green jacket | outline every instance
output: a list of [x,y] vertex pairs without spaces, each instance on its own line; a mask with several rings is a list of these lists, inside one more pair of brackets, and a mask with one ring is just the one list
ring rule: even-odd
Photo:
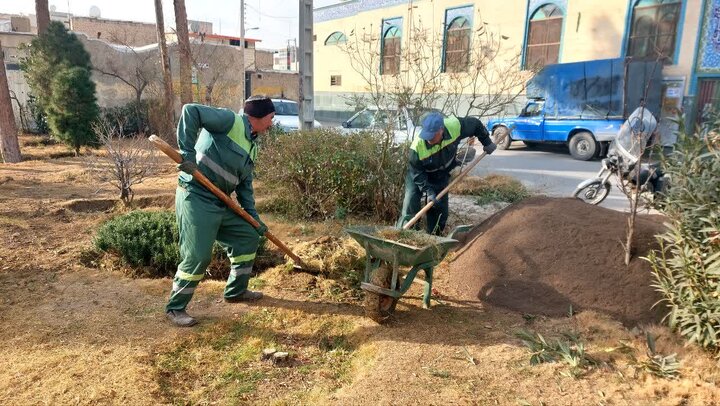
[[441,190],[434,190],[439,186],[444,187],[449,180],[451,170],[455,168],[458,164],[456,157],[459,141],[466,138],[476,136],[483,145],[488,145],[492,142],[486,128],[479,119],[472,117],[459,118],[451,116],[444,119],[445,127],[443,133],[443,139],[439,144],[431,145],[417,136],[411,145],[410,152],[408,172],[419,189],[423,192],[433,191],[437,194]]
[[[185,160],[197,163],[202,173],[216,186],[228,195],[235,191],[240,205],[252,216],[257,219],[258,215],[255,208],[254,191],[252,186],[254,163],[257,152],[257,147],[252,136],[249,122],[245,116],[236,114],[228,109],[215,108],[197,104],[186,104],[183,108],[177,131],[177,139],[181,154]],[[220,201],[213,194],[200,184],[189,173],[179,172],[179,184],[190,192]]]

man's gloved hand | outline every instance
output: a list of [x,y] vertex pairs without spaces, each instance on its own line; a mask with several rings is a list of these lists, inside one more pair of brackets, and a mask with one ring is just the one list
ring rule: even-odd
[[439,204],[436,193],[432,190],[431,190],[427,192],[427,196],[428,200],[433,202],[434,205],[438,205]]
[[268,227],[258,218],[255,218],[255,220],[259,223],[259,227],[257,229],[256,227],[256,231],[260,236],[264,236],[267,231],[268,231]]
[[497,146],[495,143],[491,142],[489,145],[483,146],[483,149],[485,153],[489,155],[493,153],[497,148]]
[[183,161],[182,163],[177,165],[177,169],[186,173],[190,174],[194,173],[195,170],[199,170],[197,164],[191,161]]

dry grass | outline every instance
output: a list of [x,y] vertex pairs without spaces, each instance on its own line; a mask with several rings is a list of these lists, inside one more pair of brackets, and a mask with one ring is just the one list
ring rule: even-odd
[[500,202],[515,203],[529,197],[530,193],[521,182],[512,177],[504,175],[491,174],[484,177],[467,177],[461,180],[453,189],[453,194],[476,196],[478,205],[483,205],[495,202]]
[[364,251],[360,245],[352,239],[348,238],[341,238],[333,236],[323,236],[312,241],[299,243],[293,247],[294,252],[313,270],[328,275],[340,275],[347,272],[355,270],[362,269],[364,265],[365,255]]
[[[89,246],[94,228],[113,214],[94,211],[51,212],[74,199],[112,199],[112,191],[101,191],[85,178],[68,183],[60,172],[83,170],[82,158],[0,165],[5,181],[0,182],[0,227],[12,232],[0,232],[0,322],[0,339],[6,344],[0,364],[0,405],[111,404],[138,405],[161,404],[385,404],[680,405],[720,405],[720,370],[715,360],[661,326],[640,327],[656,336],[658,354],[677,353],[682,372],[678,380],[664,380],[641,371],[619,347],[623,341],[641,362],[647,356],[644,331],[630,331],[608,316],[587,311],[570,318],[527,317],[474,302],[455,302],[446,264],[436,268],[434,286],[445,297],[429,311],[421,309],[420,287],[414,286],[400,302],[394,319],[389,326],[378,326],[364,318],[358,297],[333,300],[350,289],[331,273],[318,275],[289,272],[278,266],[251,280],[251,288],[262,289],[267,297],[253,305],[222,303],[223,281],[202,281],[188,310],[201,321],[193,330],[169,327],[162,312],[172,281],[124,278],[120,273],[86,267],[79,263],[81,251]],[[560,364],[529,365],[528,352],[512,334],[522,327],[552,338],[569,331],[579,333],[590,355],[601,365],[578,379],[562,375],[567,368]],[[287,223],[269,217],[267,223],[283,242],[293,238],[314,240],[321,235],[342,235],[341,223]],[[258,351],[268,344],[292,353],[292,364],[277,368],[257,360]],[[171,172],[144,185],[138,192],[145,197],[169,194],[175,188],[175,175]],[[350,266],[338,258],[329,267],[340,272]],[[332,255],[332,249],[315,254],[322,260]]]
[[424,232],[412,230],[405,230],[388,228],[380,231],[376,234],[381,238],[398,242],[418,248],[422,248],[436,244],[437,242],[436,238]]
[[[153,361],[164,400],[170,403],[206,404],[211,403],[229,404],[261,402],[265,399],[297,402],[304,397],[304,388],[311,386],[318,392],[329,392],[347,382],[355,346],[347,339],[354,325],[340,316],[309,316],[302,311],[262,309],[242,316],[235,320],[222,321],[207,327],[188,337],[179,340],[157,354]],[[261,360],[260,356],[264,347],[290,353],[290,360],[287,364],[277,365]]]

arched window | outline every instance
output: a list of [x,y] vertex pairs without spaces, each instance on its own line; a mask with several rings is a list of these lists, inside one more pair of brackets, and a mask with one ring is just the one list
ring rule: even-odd
[[396,26],[390,26],[384,31],[382,42],[382,59],[381,74],[393,75],[398,74],[400,70],[401,52],[401,30]]
[[445,63],[445,72],[463,72],[467,70],[470,57],[470,47],[471,25],[470,21],[464,17],[457,17],[449,23],[446,30]]
[[666,63],[671,63],[675,51],[676,37],[681,5],[681,0],[640,0],[634,5],[632,13],[632,23],[628,39],[627,56],[642,60],[660,60]]
[[341,32],[337,31],[328,36],[324,44],[327,45],[337,45],[342,44],[347,42],[347,37]]
[[529,26],[525,54],[525,64],[529,67],[540,67],[549,64],[558,63],[564,14],[561,8],[553,4],[546,4],[537,8],[531,16]]

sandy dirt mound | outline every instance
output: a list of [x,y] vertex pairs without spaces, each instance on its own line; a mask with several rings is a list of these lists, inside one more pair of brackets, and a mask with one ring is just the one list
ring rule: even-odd
[[557,317],[567,315],[572,307],[575,312],[590,309],[606,313],[628,325],[656,321],[661,317],[658,309],[650,310],[659,297],[651,286],[652,280],[649,264],[640,258],[657,245],[654,236],[663,230],[662,219],[657,216],[638,216],[636,224],[636,241],[634,258],[628,268],[623,264],[623,251],[620,241],[624,241],[626,214],[586,204],[574,199],[555,199],[542,197],[529,199],[505,210],[487,220],[470,233],[465,246],[458,252],[450,266],[449,284],[462,299],[479,300],[520,312]]

